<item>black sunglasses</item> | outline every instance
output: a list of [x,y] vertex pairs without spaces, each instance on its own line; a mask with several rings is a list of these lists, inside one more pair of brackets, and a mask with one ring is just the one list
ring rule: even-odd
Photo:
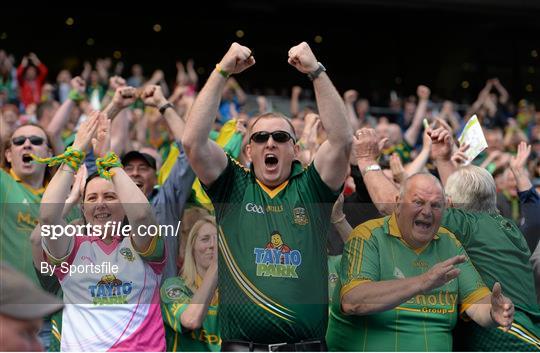
[[263,143],[267,142],[270,136],[272,136],[273,140],[279,143],[283,143],[287,142],[292,139],[294,144],[295,143],[294,139],[288,132],[284,131],[276,131],[272,132],[262,131],[258,131],[260,132],[256,132],[251,135],[250,140],[254,141],[256,143]]
[[34,135],[30,136],[19,136],[12,138],[12,144],[18,146],[20,146],[24,144],[27,139],[29,139],[32,145],[34,145],[38,146],[43,144],[45,140],[44,138],[37,136]]

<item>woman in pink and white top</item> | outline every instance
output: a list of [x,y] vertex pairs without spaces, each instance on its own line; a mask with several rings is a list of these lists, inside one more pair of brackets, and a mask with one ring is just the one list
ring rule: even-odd
[[[165,351],[164,331],[160,309],[159,286],[165,258],[163,242],[157,235],[153,237],[138,232],[139,226],[144,229],[156,223],[149,204],[144,194],[124,171],[114,154],[108,154],[106,158],[98,158],[98,168],[102,177],[89,176],[84,190],[82,208],[84,223],[93,226],[92,230],[81,236],[42,237],[44,250],[51,265],[56,265],[53,271],[60,281],[63,290],[65,306],[62,319],[61,351]],[[110,123],[104,114],[95,112],[81,127],[76,137],[72,148],[59,157],[63,163],[49,184],[43,196],[40,212],[42,235],[45,226],[60,225],[67,230],[61,216],[64,205],[74,179],[74,173],[84,158],[84,154],[92,141],[96,157],[103,157],[108,150]],[[122,222],[126,217],[132,231],[126,235],[119,234],[118,229],[104,226]],[[96,237],[99,226],[105,234]]]

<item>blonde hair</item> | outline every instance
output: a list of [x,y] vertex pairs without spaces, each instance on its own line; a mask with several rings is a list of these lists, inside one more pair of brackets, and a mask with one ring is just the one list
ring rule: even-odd
[[193,254],[194,245],[197,239],[199,234],[198,234],[203,225],[210,224],[217,228],[215,217],[211,216],[205,216],[198,220],[193,226],[190,231],[186,245],[185,254],[181,277],[184,279],[186,285],[193,291],[197,289],[196,287],[197,269],[195,261]]

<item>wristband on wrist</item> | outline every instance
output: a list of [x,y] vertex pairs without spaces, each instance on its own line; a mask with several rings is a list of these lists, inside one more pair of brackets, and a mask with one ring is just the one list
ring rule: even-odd
[[65,164],[69,167],[75,172],[78,170],[83,161],[85,157],[85,153],[70,146],[66,150],[65,152],[59,155],[48,158],[40,158],[33,154],[31,156],[35,163],[46,164],[51,167],[57,165]]
[[83,94],[78,91],[74,89],[73,89],[69,91],[68,97],[69,99],[77,103],[81,102],[85,98],[84,94]]
[[380,165],[376,164],[373,164],[368,166],[363,169],[363,174],[365,174],[371,171],[381,171],[381,169]]
[[122,165],[117,155],[113,152],[109,152],[105,157],[101,158],[97,158],[96,161],[97,170],[100,176],[105,179],[110,180],[115,173],[110,171],[111,168],[118,167],[122,168]]
[[158,109],[161,115],[163,115],[168,108],[173,108],[174,110],[174,105],[172,103],[168,102],[164,103],[166,104],[161,105]]
[[318,64],[318,68],[314,71],[307,74],[309,79],[312,81],[318,77],[321,73],[326,71],[326,69],[319,61]]
[[222,69],[220,63],[216,64],[215,70],[226,79],[230,76],[230,73]]

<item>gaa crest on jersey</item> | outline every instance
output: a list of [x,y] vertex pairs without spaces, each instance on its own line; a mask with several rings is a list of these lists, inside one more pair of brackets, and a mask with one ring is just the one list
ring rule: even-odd
[[336,283],[338,279],[338,277],[336,273],[329,273],[329,283]]
[[132,252],[130,248],[125,247],[121,249],[120,248],[120,253],[126,260],[131,262],[134,261],[134,257]]
[[256,267],[256,275],[261,277],[299,278],[295,270],[302,264],[302,256],[300,251],[291,248],[285,243],[279,231],[273,231],[270,236],[270,241],[266,244],[264,248],[254,248],[255,261]]
[[309,223],[309,219],[306,211],[305,208],[301,207],[297,207],[293,209],[293,219],[295,224],[301,225],[305,225]]
[[174,299],[178,299],[182,294],[182,290],[180,286],[174,285],[167,288],[166,289],[166,293],[167,297],[174,300]]

